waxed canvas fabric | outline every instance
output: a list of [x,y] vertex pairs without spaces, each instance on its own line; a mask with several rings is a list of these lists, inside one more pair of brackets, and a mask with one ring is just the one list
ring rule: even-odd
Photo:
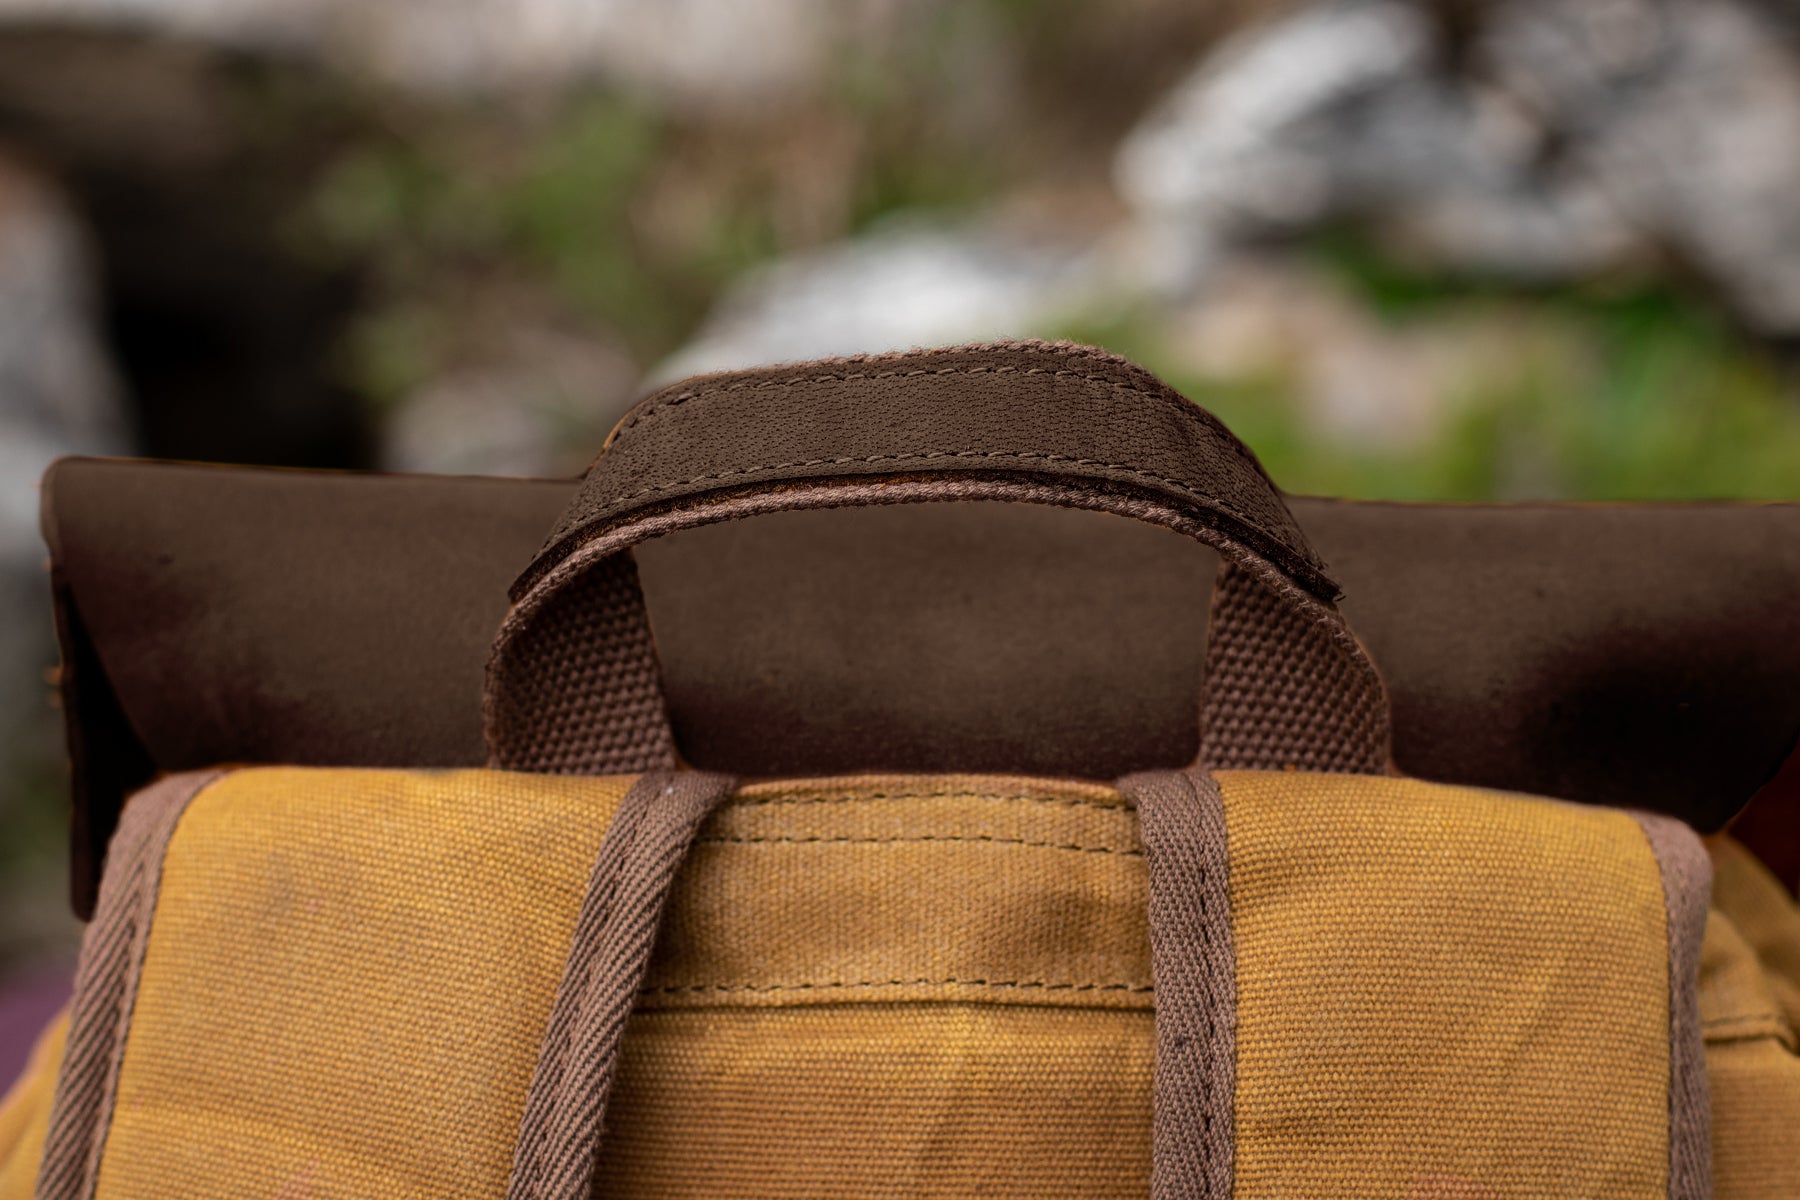
[[[1143,855],[1134,812],[1111,786],[994,776],[909,776],[755,783],[708,820],[680,877],[630,1026],[600,1158],[601,1191],[614,1196],[1146,1196],[1149,1186],[1153,997]],[[227,774],[188,801],[169,839],[96,1176],[97,1195],[493,1196],[503,1192],[526,1087],[600,834],[631,780],[456,772],[253,769]],[[1401,779],[1226,772],[1218,776],[1231,845],[1237,995],[1236,1196],[1667,1195],[1669,950],[1659,864],[1631,815]],[[1456,1117],[1422,1122],[1414,1096]]]
[[1405,1196],[1454,1185],[1504,1196],[1652,1197],[1667,1194],[1669,1024],[1664,896],[1660,876],[1640,826],[1627,813],[1387,778],[1220,773],[1232,853],[1232,919],[1238,958],[1237,1196]]
[[1710,914],[1698,983],[1712,1107],[1716,1200],[1783,1200],[1800,1195],[1800,1019],[1800,907],[1760,863],[1732,839],[1721,837],[1709,841],[1715,872],[1714,907]]

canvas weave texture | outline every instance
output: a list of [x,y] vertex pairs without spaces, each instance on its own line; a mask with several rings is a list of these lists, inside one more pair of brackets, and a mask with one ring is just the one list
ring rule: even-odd
[[1664,897],[1657,865],[1641,828],[1627,814],[1399,779],[1220,772],[1231,851],[1231,905],[1238,964],[1236,1197],[1601,1196],[1622,1200],[1666,1196],[1669,1044]]
[[98,1180],[100,1197],[271,1196],[495,1197],[504,1192],[519,1114],[593,854],[628,779],[541,778],[485,772],[299,771],[260,768],[232,774],[194,798],[170,844]]
[[[612,1197],[1136,1197],[1149,1195],[1155,1003],[1144,844],[1129,800],[1108,786],[994,776],[858,777],[744,786],[702,825],[676,881],[620,1056],[598,1157],[599,1193]],[[228,776],[194,798],[169,844],[99,1174],[100,1199],[177,1195],[496,1197],[505,1190],[525,1100],[603,833],[632,780],[441,772],[252,769]],[[1404,780],[1227,772],[1220,775],[1235,981],[1234,1196],[1664,1195],[1668,1165],[1668,946],[1661,876],[1642,829],[1629,815]]]
[[1716,881],[1699,974],[1699,1011],[1704,1034],[1712,1106],[1715,1200],[1785,1200],[1800,1195],[1800,1043],[1794,1028],[1800,1011],[1800,909],[1774,878],[1738,844],[1720,837],[1711,842]]

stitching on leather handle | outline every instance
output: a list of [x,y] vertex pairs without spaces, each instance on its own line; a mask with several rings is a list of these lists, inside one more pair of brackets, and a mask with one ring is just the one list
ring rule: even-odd
[[1002,451],[934,450],[835,458],[802,460],[737,468],[644,487],[614,499],[613,504],[625,503],[656,492],[744,475],[803,467],[881,462],[901,462],[946,458],[1011,459],[1057,462],[1115,470],[1166,486],[1202,503],[1215,506],[1260,530],[1260,522],[1220,497],[1194,489],[1191,485],[1129,465],[1075,457],[1044,451]]
[[[1065,370],[1008,366],[993,367],[975,366],[881,372],[820,373],[773,380],[747,381],[686,390],[673,396],[652,397],[627,417],[607,440],[607,450],[623,438],[627,432],[661,412],[691,400],[705,400],[737,391],[832,382],[860,381],[884,378],[1018,373],[1073,378],[1102,384],[1115,391],[1145,396],[1222,435],[1222,442],[1279,497],[1279,492],[1261,464],[1219,418],[1125,358],[1097,353],[1092,348],[1027,342],[994,344],[912,352],[900,356],[977,352],[1010,352],[1021,356],[1046,355],[1067,358],[1087,358],[1142,375],[1156,387],[1145,387],[1103,374]],[[840,362],[885,361],[881,358],[839,360]]]

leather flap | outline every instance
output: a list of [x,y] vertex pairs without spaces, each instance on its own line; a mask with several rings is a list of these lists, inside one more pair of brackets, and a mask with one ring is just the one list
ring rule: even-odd
[[[577,482],[322,473],[70,458],[46,477],[44,523],[53,558],[76,805],[74,897],[88,911],[96,868],[124,797],[155,774],[228,762],[419,766],[479,764],[481,675],[508,590],[574,492]],[[1100,514],[976,503],[774,515],[649,542],[638,554],[681,752],[694,765],[749,776],[870,769],[991,771],[1104,778],[1191,760],[1213,555],[1183,537]],[[1673,812],[1705,830],[1720,827],[1780,765],[1800,729],[1800,504],[1408,506],[1290,498],[1292,511],[1345,587],[1344,611],[1382,669],[1394,705],[1395,756],[1405,771],[1426,778]]]

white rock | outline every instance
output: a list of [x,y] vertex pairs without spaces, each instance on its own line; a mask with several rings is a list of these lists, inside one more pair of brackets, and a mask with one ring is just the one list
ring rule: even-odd
[[456,0],[448,4],[385,0],[0,0],[0,21],[46,20],[128,29],[278,55],[317,59],[409,86],[465,91],[593,78],[646,91],[672,103],[716,108],[764,99],[818,79],[837,50],[850,39],[879,43],[885,30],[920,0]]
[[653,379],[662,383],[689,375],[754,365],[1030,335],[1087,309],[1114,284],[1089,240],[1044,241],[976,223],[953,230],[913,224],[896,226],[755,271],[728,293],[689,345],[654,370]]
[[48,182],[0,157],[0,568],[38,572],[45,554],[38,531],[38,481],[51,460],[64,454],[115,454],[127,452],[130,440],[115,378],[95,330],[91,294],[92,264],[83,232]]
[[611,425],[635,397],[638,369],[624,351],[591,337],[525,327],[507,333],[505,352],[447,372],[406,399],[384,424],[382,464],[389,471],[545,477],[577,475],[598,452]]

